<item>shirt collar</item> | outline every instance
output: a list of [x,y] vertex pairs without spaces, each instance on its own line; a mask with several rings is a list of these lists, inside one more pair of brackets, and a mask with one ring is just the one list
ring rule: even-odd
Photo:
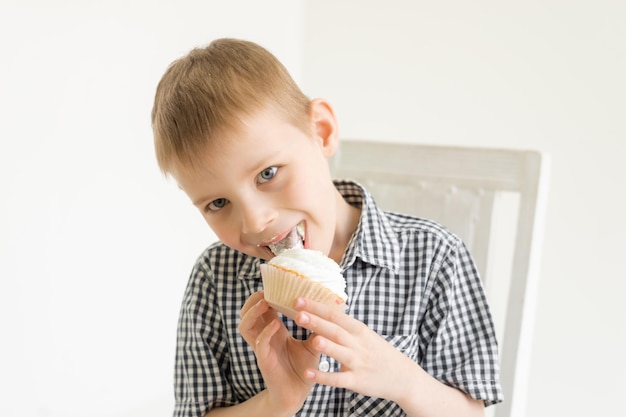
[[348,246],[341,263],[342,269],[346,269],[353,264],[357,257],[363,261],[377,266],[389,269],[397,273],[400,268],[400,243],[385,213],[379,209],[370,193],[361,185],[353,181],[347,180],[334,180],[335,186],[349,204],[361,208],[361,216],[356,230]]

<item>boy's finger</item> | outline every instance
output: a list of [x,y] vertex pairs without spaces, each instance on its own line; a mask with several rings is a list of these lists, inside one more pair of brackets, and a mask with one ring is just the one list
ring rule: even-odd
[[326,338],[320,334],[314,333],[311,342],[313,349],[317,352],[333,358],[344,367],[352,368],[355,357],[355,351],[345,346]]
[[258,359],[264,357],[269,354],[270,348],[270,343],[273,336],[278,330],[280,326],[278,319],[273,320],[263,329],[254,342],[253,349]]
[[311,313],[350,331],[351,329],[355,329],[355,325],[362,324],[355,320],[343,312],[341,306],[333,307],[327,305],[316,301],[300,297],[295,302],[294,306],[297,311],[305,311]]
[[260,300],[264,298],[264,292],[263,294],[262,290],[251,295],[246,301],[240,311],[240,317],[243,317],[249,310],[251,308],[257,304]]
[[267,303],[263,300],[258,300],[260,301],[246,309],[245,313],[243,313],[238,328],[239,333],[243,336],[247,343],[252,346],[259,334],[276,315],[272,312]]
[[300,311],[295,315],[295,320],[298,325],[311,331],[316,335],[321,335],[326,339],[342,346],[349,346],[350,336],[349,332],[348,332],[340,326],[333,322],[318,316],[308,311]]
[[348,372],[325,372],[314,369],[307,369],[305,372],[305,378],[310,381],[315,382],[319,384],[330,386],[339,387],[343,387],[347,388],[352,386],[351,381],[352,375]]

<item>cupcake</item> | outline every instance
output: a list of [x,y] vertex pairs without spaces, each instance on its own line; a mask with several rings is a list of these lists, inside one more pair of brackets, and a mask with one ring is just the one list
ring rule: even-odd
[[264,296],[269,305],[286,316],[294,319],[296,312],[292,307],[299,296],[323,303],[341,310],[345,310],[347,297],[345,290],[346,283],[339,266],[336,262],[318,251],[299,247],[295,247],[283,250],[268,262],[260,266],[264,289]]

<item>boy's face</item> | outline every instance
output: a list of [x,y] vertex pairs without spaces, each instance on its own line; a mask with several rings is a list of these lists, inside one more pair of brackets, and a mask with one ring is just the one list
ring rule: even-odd
[[208,224],[222,242],[228,246],[252,256],[270,260],[274,255],[267,245],[275,244],[284,238],[299,224],[304,225],[304,247],[319,250],[326,254],[330,252],[335,234],[337,221],[338,194],[332,182],[326,159],[335,151],[335,144],[330,145],[317,132],[313,137],[281,119],[273,112],[267,110],[244,119],[243,128],[226,136],[219,144],[212,147],[204,157],[201,170],[190,174],[182,170],[174,170],[173,175],[181,187],[200,211]]

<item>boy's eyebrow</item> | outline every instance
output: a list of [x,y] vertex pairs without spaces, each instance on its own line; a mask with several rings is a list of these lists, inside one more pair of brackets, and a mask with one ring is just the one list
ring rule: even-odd
[[202,203],[206,201],[210,200],[210,197],[201,197],[197,199],[192,201],[192,203],[194,206],[198,206]]
[[[197,206],[206,201],[210,199],[210,197],[201,197],[197,199],[191,201],[194,206]],[[185,192],[184,188],[178,183],[177,184],[178,189],[184,192]]]

